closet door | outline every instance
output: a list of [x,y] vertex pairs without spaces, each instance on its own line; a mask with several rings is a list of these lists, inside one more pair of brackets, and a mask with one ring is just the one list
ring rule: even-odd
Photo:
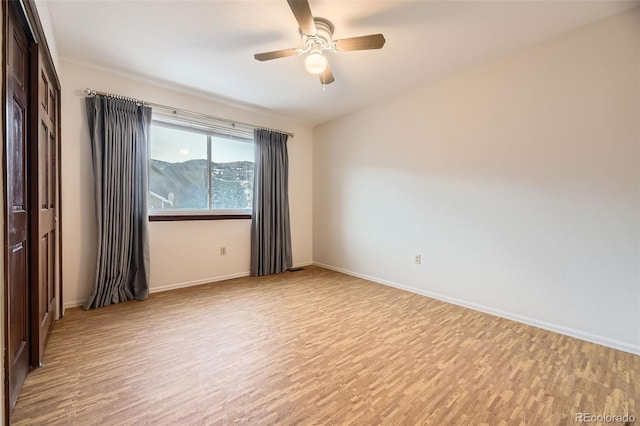
[[6,231],[7,305],[7,366],[8,389],[10,408],[14,406],[29,368],[31,342],[29,329],[31,313],[29,303],[31,294],[30,279],[30,258],[29,215],[30,207],[28,165],[29,153],[28,133],[29,117],[29,44],[24,30],[12,3],[6,9],[8,13],[6,89],[6,128],[5,162],[6,184]]
[[34,213],[33,224],[34,234],[33,258],[35,259],[33,273],[37,278],[37,286],[34,290],[37,297],[33,298],[32,308],[37,314],[37,321],[32,326],[34,337],[32,363],[34,367],[40,367],[47,337],[55,316],[55,288],[58,264],[56,257],[57,234],[56,229],[56,214],[58,194],[57,130],[58,126],[57,98],[59,92],[55,89],[53,76],[43,57],[42,50],[34,47],[32,54],[32,63],[34,91],[32,99],[37,106],[37,121],[34,125],[33,135],[37,137],[37,143],[33,144],[32,158],[38,165],[32,168],[32,180],[37,183],[37,191],[33,191]]

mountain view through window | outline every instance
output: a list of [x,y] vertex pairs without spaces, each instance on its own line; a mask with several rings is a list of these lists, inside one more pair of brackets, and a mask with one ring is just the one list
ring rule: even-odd
[[149,212],[179,210],[185,211],[224,210],[250,210],[252,206],[253,192],[254,159],[253,140],[232,138],[199,130],[195,131],[185,126],[168,125],[154,121],[151,127],[149,178]]

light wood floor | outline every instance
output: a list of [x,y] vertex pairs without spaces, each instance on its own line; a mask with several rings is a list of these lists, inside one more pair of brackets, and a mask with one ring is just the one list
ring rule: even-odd
[[147,302],[131,302],[87,312],[74,308],[54,326],[44,359],[45,368],[30,373],[13,414],[14,424],[140,425],[225,424],[409,424],[574,425],[577,412],[640,415],[640,361],[639,357],[315,267],[303,271],[262,278],[245,278],[151,295]]

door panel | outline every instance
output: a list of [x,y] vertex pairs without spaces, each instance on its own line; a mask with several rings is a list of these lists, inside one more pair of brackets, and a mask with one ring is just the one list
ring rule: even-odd
[[40,294],[47,296],[42,298],[39,301],[39,313],[40,315],[39,320],[41,325],[47,321],[49,313],[48,308],[49,299],[48,295],[49,291],[49,265],[50,261],[49,256],[49,249],[50,243],[48,233],[40,240],[39,259],[39,290]]
[[41,123],[40,130],[38,137],[38,162],[40,170],[38,174],[39,178],[38,186],[39,198],[39,205],[44,209],[48,209],[49,187],[47,180],[48,176],[48,159],[49,131],[46,123]]
[[14,93],[9,106],[10,132],[7,144],[7,156],[11,169],[11,174],[8,178],[8,188],[11,204],[8,204],[16,214],[21,212],[25,214],[24,216],[17,216],[13,219],[20,221],[14,225],[19,228],[26,223],[26,202],[27,197],[26,190],[26,155],[26,101]]
[[29,209],[27,161],[28,157],[27,142],[28,106],[29,56],[27,40],[14,8],[7,7],[9,21],[8,29],[9,33],[7,63],[8,68],[6,85],[7,91],[7,109],[6,172],[7,245],[5,249],[7,253],[8,320],[7,357],[10,407],[14,406],[29,368],[30,342],[30,312],[29,304],[30,296],[29,275],[30,255],[28,241],[30,228],[28,213]]
[[39,83],[38,98],[41,106],[46,113],[48,110],[48,105],[49,81],[43,70],[40,71],[41,78],[40,85]]
[[53,311],[55,306],[55,278],[56,266],[57,266],[55,253],[56,251],[56,232],[52,232],[48,234],[47,262],[48,272],[49,276],[46,282],[47,284],[47,293],[48,297],[46,301],[48,304],[48,309],[53,315]]
[[[28,295],[23,286],[12,286],[10,289],[9,302],[12,308],[10,314],[10,348],[14,359],[19,359],[23,352],[28,340],[28,314]],[[10,247],[8,268],[10,279],[15,282],[26,283],[28,274],[26,266],[27,262],[26,256],[27,250],[23,243],[19,243]]]

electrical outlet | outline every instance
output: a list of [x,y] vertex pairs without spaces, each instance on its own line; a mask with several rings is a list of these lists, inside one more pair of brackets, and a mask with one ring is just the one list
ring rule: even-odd
[[414,264],[419,265],[422,263],[422,259],[421,254],[415,254],[414,257]]
[[226,247],[220,247],[220,254],[221,256],[225,256],[227,253]]

